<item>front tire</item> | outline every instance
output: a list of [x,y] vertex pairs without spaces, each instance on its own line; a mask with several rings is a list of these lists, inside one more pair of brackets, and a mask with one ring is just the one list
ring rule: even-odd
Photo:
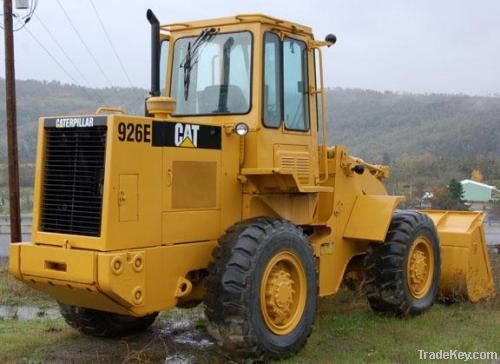
[[429,309],[433,304],[437,296],[440,278],[440,250],[438,236],[433,222],[427,215],[414,211],[399,211],[394,214],[384,244],[371,244],[365,259],[365,277],[367,296],[371,309],[378,313],[391,316],[407,316],[419,314]]
[[214,250],[215,261],[209,264],[209,275],[206,280],[206,315],[209,321],[209,331],[223,349],[233,357],[250,357],[260,359],[271,358],[280,359],[294,354],[302,348],[311,332],[317,304],[317,283],[315,261],[310,243],[300,228],[287,221],[274,218],[256,218],[235,225],[219,240],[220,246]]
[[67,324],[83,334],[96,337],[122,337],[145,330],[153,324],[158,314],[154,313],[141,317],[126,316],[113,313],[107,312],[59,303],[61,313]]

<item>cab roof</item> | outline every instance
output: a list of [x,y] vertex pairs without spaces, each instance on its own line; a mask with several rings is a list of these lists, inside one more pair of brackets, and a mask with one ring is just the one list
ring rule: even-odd
[[203,28],[215,26],[234,25],[250,23],[258,23],[270,25],[274,25],[277,29],[313,37],[312,28],[307,26],[302,25],[262,14],[240,14],[232,17],[216,18],[212,19],[184,22],[180,22],[161,25],[162,30],[173,32],[190,29]]

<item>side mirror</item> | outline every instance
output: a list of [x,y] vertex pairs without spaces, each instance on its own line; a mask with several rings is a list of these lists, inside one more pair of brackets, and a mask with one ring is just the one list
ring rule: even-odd
[[332,45],[336,43],[337,39],[335,35],[330,33],[331,34],[326,35],[325,40],[327,42],[331,44],[329,45]]

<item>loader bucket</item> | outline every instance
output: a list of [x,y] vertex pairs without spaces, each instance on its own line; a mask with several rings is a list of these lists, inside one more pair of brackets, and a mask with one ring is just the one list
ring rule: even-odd
[[421,211],[429,216],[436,226],[439,237],[441,249],[441,267],[440,296],[450,300],[465,299],[474,303],[478,301],[495,295],[495,288],[492,271],[487,249],[483,224],[484,216],[483,212],[441,211]]

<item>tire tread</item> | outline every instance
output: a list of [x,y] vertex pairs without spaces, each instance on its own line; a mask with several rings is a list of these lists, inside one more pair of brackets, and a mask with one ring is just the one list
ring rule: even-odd
[[429,306],[424,309],[415,309],[413,300],[409,298],[405,291],[405,264],[410,247],[413,242],[412,235],[417,229],[424,229],[430,234],[433,245],[437,254],[437,261],[440,262],[439,243],[437,232],[433,222],[427,215],[414,211],[396,211],[391,221],[384,244],[374,243],[370,245],[364,261],[365,269],[365,282],[368,301],[372,310],[378,313],[390,316],[407,316],[420,313],[432,306],[437,292],[436,286],[439,282],[440,270],[440,264],[435,265],[435,273],[433,284],[430,291],[434,295]]
[[157,312],[141,317],[126,316],[113,313],[107,312],[59,303],[60,311],[67,324],[83,334],[96,337],[120,337],[135,333],[146,329],[153,324],[158,314]]
[[[249,281],[254,270],[256,257],[264,247],[262,243],[269,236],[277,232],[288,232],[300,235],[306,242],[307,239],[300,228],[288,221],[269,217],[261,217],[243,221],[228,229],[224,235],[219,239],[219,246],[214,249],[213,255],[214,261],[209,264],[209,275],[205,281],[206,292],[205,299],[206,308],[205,313],[209,323],[208,330],[225,352],[233,358],[251,358],[259,360],[263,360],[269,357],[282,359],[292,355],[300,350],[307,340],[312,330],[312,326],[308,331],[304,340],[299,341],[285,355],[268,352],[260,345],[255,332],[247,319],[247,314],[249,310],[247,306],[249,292],[248,287]],[[311,256],[313,256],[312,247],[308,244],[311,250]]]

